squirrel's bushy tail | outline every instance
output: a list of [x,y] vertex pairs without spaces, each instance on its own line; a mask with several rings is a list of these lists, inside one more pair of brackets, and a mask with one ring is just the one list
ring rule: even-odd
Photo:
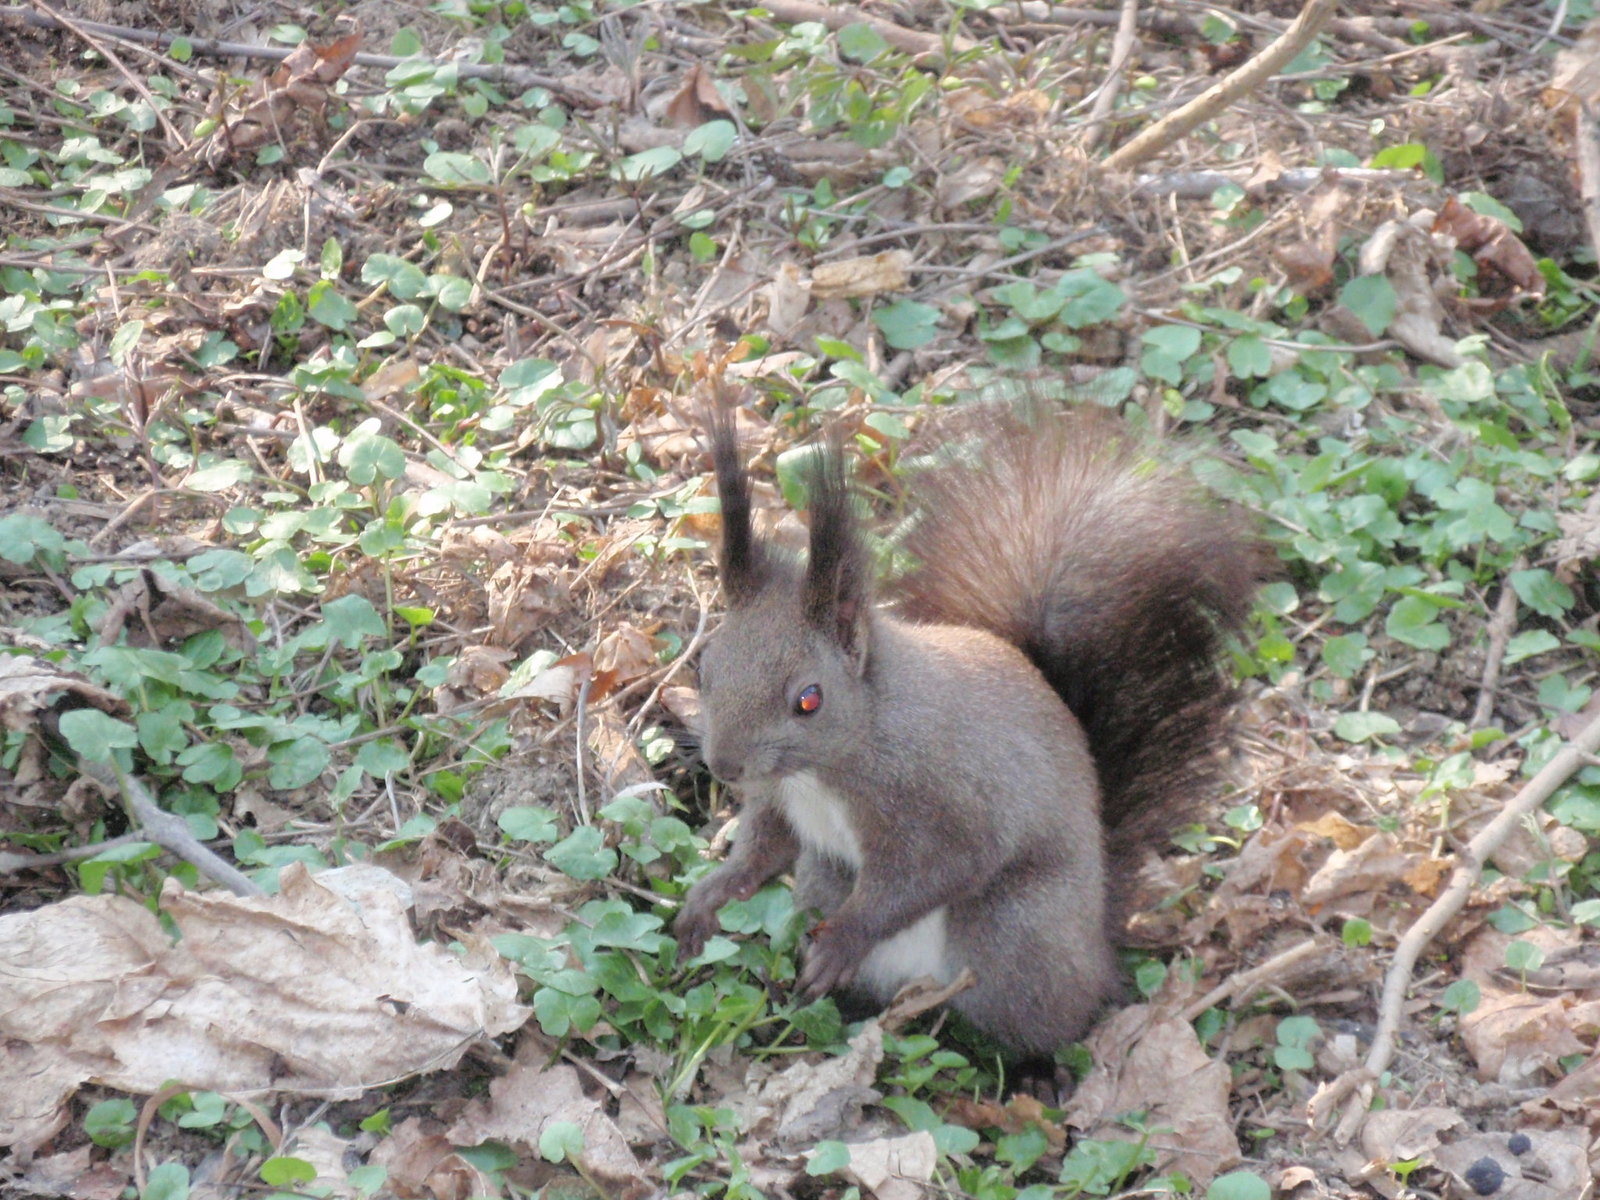
[[1042,404],[985,406],[953,421],[952,461],[932,467],[914,480],[911,512],[918,514],[903,540],[913,564],[894,589],[900,612],[914,620],[982,627],[1021,647],[1067,703],[1087,733],[1100,778],[1103,816],[1112,854],[1155,844],[1216,794],[1218,751],[1224,742],[1221,718],[1235,697],[1226,657],[1227,638],[1242,628],[1270,560],[1243,513],[1223,505],[1185,471],[1158,458],[1149,439],[1103,408],[1050,409]]

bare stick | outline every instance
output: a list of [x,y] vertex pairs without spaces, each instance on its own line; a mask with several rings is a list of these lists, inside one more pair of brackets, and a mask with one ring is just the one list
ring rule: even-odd
[[1314,958],[1328,949],[1325,943],[1313,937],[1280,953],[1251,969],[1233,974],[1204,996],[1188,1004],[1182,1012],[1182,1020],[1192,1021],[1211,1008],[1226,1000],[1248,998],[1263,984],[1279,979],[1297,969],[1303,960]]
[[1280,37],[1239,68],[1183,106],[1140,133],[1106,159],[1105,168],[1112,171],[1126,171],[1187,134],[1197,126],[1215,116],[1241,97],[1257,88],[1286,65],[1317,35],[1336,9],[1339,0],[1307,0],[1306,6]]
[[1106,131],[1108,119],[1120,91],[1124,69],[1133,49],[1138,23],[1138,0],[1123,0],[1118,28],[1115,35],[1106,78],[1094,100],[1087,122],[1087,127],[1083,142],[1085,149],[1092,149],[1100,143]]
[[[1366,1063],[1323,1088],[1312,1100],[1311,1119],[1359,1089],[1367,1088],[1389,1067],[1394,1055],[1404,1000],[1421,953],[1463,907],[1487,859],[1522,821],[1543,803],[1600,748],[1600,717],[1596,717],[1540,770],[1502,810],[1457,854],[1457,863],[1444,890],[1398,942],[1385,978],[1377,1027]],[[1365,1103],[1352,1103],[1343,1114],[1336,1137],[1343,1143],[1354,1136],[1367,1112]]]
[[258,885],[199,841],[183,818],[160,809],[148,791],[137,778],[111,766],[79,759],[81,772],[113,792],[122,796],[140,836],[195,866],[202,874],[226,887],[237,896],[258,896],[264,894]]
[[[82,31],[166,50],[175,42],[185,41],[194,53],[216,57],[229,57],[281,61],[293,54],[294,47],[276,47],[224,41],[212,38],[152,31],[74,18],[71,28],[82,36]],[[507,64],[454,63],[461,78],[484,78],[522,88],[541,87],[590,107],[603,107],[604,100],[556,77]],[[12,18],[37,28],[67,29],[67,23],[53,13],[33,10],[19,5],[0,5],[0,18]],[[386,69],[423,60],[358,52],[354,59],[356,65]]]
[[172,151],[177,153],[185,144],[185,140],[166,116],[162,108],[156,101],[143,80],[128,68],[126,64],[99,41],[84,24],[50,12],[42,0],[34,0],[35,7],[44,15],[83,40],[110,63],[139,94],[149,107],[155,118],[167,133]]
[[[1505,649],[1515,625],[1518,608],[1517,595],[1508,578],[1502,585],[1494,613],[1489,623],[1485,665],[1480,681],[1480,690],[1469,727],[1478,730],[1487,726],[1493,714],[1495,694],[1501,674]],[[1520,570],[1526,567],[1526,559],[1518,558],[1512,570]]]
[[1588,103],[1584,103],[1574,116],[1575,130],[1574,144],[1579,171],[1583,213],[1592,248],[1600,254],[1600,120]]
[[[906,29],[890,21],[869,14],[851,5],[819,3],[814,0],[771,0],[761,6],[780,20],[792,22],[817,22],[834,31],[854,23],[864,23],[875,29],[892,48],[915,55],[944,53],[946,40],[939,35]],[[949,47],[959,53],[972,49],[974,44],[969,38],[952,36]]]

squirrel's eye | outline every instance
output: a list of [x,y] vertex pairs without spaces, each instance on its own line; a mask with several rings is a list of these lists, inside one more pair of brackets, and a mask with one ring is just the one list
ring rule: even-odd
[[811,715],[820,709],[822,702],[822,692],[820,686],[814,684],[804,687],[795,700],[794,709],[797,715]]

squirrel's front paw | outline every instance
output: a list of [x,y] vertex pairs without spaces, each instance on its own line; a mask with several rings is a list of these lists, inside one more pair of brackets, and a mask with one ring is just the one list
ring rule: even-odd
[[709,938],[719,933],[721,928],[717,913],[723,905],[734,899],[747,899],[755,890],[741,874],[723,867],[708,874],[692,886],[673,924],[673,931],[680,948],[680,961],[691,959],[701,952]]
[[795,988],[804,1003],[815,1001],[834,989],[849,986],[870,946],[869,942],[854,934],[848,928],[824,921],[813,930],[804,965]]

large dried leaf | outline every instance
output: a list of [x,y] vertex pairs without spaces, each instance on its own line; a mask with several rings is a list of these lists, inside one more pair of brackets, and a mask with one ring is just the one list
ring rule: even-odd
[[453,1065],[478,1037],[506,1033],[526,1020],[510,970],[487,945],[470,946],[465,956],[415,939],[400,899],[391,888],[367,889],[353,902],[295,865],[283,869],[279,895],[253,898],[183,891],[169,879],[161,904],[182,935],[176,944],[146,907],[119,895],[79,897],[37,910],[0,917],[0,943],[7,946],[5,970],[0,976],[0,1037],[19,1049],[0,1060],[0,1144],[34,1145],[54,1127],[62,1104],[86,1081],[134,1093],[152,1093],[174,1080],[192,1088],[246,1095],[280,1091],[348,1099],[374,1086]]

